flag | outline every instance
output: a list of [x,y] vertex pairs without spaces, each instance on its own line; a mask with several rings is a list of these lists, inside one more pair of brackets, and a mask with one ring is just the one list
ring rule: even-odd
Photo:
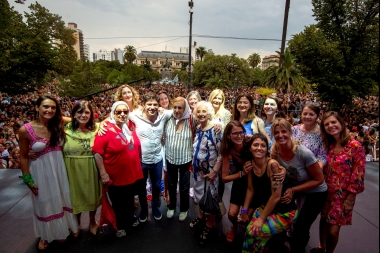
[[176,83],[180,80],[178,78],[178,74],[177,74],[172,81],[172,82]]

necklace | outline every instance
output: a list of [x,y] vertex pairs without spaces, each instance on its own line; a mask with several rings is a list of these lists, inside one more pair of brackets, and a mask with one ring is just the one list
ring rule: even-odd
[[315,133],[318,126],[318,125],[316,122],[315,125],[312,130],[308,131],[306,129],[304,123],[302,126],[303,129],[302,129],[304,133],[309,134]]
[[259,167],[256,165],[255,161],[252,160],[251,162],[253,166],[256,175],[261,176],[266,167],[266,163],[265,163]]
[[233,149],[232,148],[232,152],[237,155],[239,156],[242,155],[238,152],[237,152]]

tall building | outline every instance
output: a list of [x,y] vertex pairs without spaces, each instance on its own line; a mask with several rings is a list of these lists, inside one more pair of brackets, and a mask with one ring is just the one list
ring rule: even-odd
[[91,61],[90,50],[90,48],[88,44],[84,44],[84,59],[89,60],[87,61]]
[[81,30],[77,28],[77,24],[75,23],[70,22],[67,27],[75,31],[73,34],[74,35],[76,39],[76,43],[74,46],[74,50],[76,51],[78,58],[83,60],[85,58],[84,53],[84,43],[83,34]]
[[96,62],[97,60],[97,53],[93,53],[93,62]]
[[[113,51],[109,51],[102,49],[100,49],[99,52],[95,53],[94,54],[94,61],[103,60],[110,61],[112,60],[112,56],[113,52],[112,54]],[[96,60],[95,59],[96,57]]]
[[262,69],[265,70],[271,66],[279,66],[279,63],[280,55],[278,54],[274,55],[266,56],[262,59]]
[[115,48],[112,52],[111,59],[112,61],[115,60],[119,61],[122,65],[124,62],[124,51],[119,48],[117,49]]

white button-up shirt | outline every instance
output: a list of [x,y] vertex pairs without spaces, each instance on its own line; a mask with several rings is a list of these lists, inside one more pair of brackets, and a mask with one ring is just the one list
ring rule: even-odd
[[141,144],[141,151],[142,155],[141,162],[147,164],[155,164],[159,162],[163,159],[161,152],[162,146],[161,141],[164,131],[165,123],[169,120],[173,113],[172,109],[169,111],[165,110],[162,115],[160,113],[154,123],[143,117],[143,111],[136,110],[129,114],[129,119],[135,124],[136,128],[136,132]]

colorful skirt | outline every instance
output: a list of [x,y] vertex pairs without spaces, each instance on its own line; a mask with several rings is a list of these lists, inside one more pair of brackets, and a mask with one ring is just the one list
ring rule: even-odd
[[269,215],[266,219],[263,224],[260,232],[256,233],[253,229],[253,224],[256,219],[259,218],[264,209],[264,206],[260,206],[262,207],[257,208],[252,217],[251,221],[248,225],[246,229],[245,239],[243,244],[243,248],[242,252],[246,253],[253,252],[266,252],[267,250],[266,244],[270,238],[274,235],[282,232],[290,228],[292,224],[294,224],[298,216],[298,210],[293,210],[289,212],[285,213],[273,213]]

